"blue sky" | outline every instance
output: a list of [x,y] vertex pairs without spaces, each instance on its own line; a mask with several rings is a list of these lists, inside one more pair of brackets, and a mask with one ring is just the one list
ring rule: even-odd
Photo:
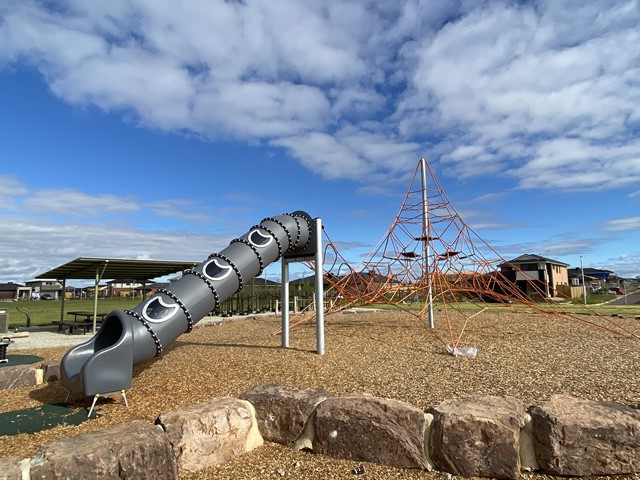
[[[578,267],[582,255],[585,266],[609,269],[629,278],[640,274],[640,5],[638,1],[463,1],[400,0],[356,1],[273,0],[261,2],[193,0],[176,9],[172,0],[112,0],[108,2],[7,0],[0,3],[0,281],[22,282],[79,256],[201,260],[266,217],[300,209],[320,218],[341,254],[355,264],[379,241],[395,218],[420,156],[427,158],[452,203],[465,221],[505,259],[534,252]],[[280,270],[273,266],[266,274],[275,277]]]

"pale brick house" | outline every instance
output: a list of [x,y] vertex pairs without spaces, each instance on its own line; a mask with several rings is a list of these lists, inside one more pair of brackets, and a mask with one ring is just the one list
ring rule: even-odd
[[532,254],[524,254],[512,260],[505,262],[500,265],[500,271],[513,281],[520,290],[529,297],[541,296],[545,298],[554,298],[559,296],[559,290],[564,290],[563,286],[569,287],[568,264],[538,255]]

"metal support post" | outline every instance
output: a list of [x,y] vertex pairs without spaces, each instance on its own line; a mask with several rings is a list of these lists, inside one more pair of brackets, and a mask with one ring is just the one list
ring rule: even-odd
[[428,290],[427,295],[428,320],[429,328],[433,329],[435,327],[433,313],[433,297],[431,279],[431,272],[432,268],[430,263],[431,259],[430,244],[430,228],[428,212],[428,201],[426,175],[426,160],[421,157],[421,170],[422,192],[422,206],[423,210],[422,215],[422,235],[424,255],[424,266],[426,285]]
[[281,341],[281,345],[284,349],[289,347],[289,274],[288,263],[283,257],[281,261],[281,333],[282,340]]
[[317,352],[320,356],[324,354],[324,312],[323,271],[322,227],[322,222],[320,218],[315,218],[315,231],[317,244],[317,248],[315,256],[315,290],[316,312],[316,334]]

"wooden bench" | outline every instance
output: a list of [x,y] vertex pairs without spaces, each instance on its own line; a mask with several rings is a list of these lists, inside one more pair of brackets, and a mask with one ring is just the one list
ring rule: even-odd
[[83,328],[83,334],[86,334],[89,329],[90,331],[93,327],[93,323],[89,322],[78,322],[70,320],[58,320],[51,323],[58,325],[58,331],[62,331],[65,327],[69,327],[69,333],[72,335],[74,328]]

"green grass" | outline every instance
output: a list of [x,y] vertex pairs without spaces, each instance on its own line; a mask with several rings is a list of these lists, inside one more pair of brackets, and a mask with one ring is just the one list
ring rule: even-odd
[[[640,315],[640,305],[618,305],[596,304],[588,304],[586,310],[583,304],[577,303],[564,303],[557,305],[545,302],[536,304],[542,310],[563,312],[576,314],[594,312],[601,315],[615,315],[636,316]],[[518,304],[507,305],[501,304],[484,304],[472,302],[460,302],[457,307],[464,311],[472,313],[486,307],[497,310],[508,310],[516,311],[530,308],[526,305]],[[362,307],[368,307],[386,310],[398,309],[398,306],[387,304],[374,304],[370,305],[362,305]],[[414,310],[419,311],[424,308],[424,302],[416,302],[409,305],[403,306],[403,310]],[[439,302],[434,302],[434,309],[440,309],[444,306]],[[615,298],[609,294],[608,299]]]
[[[61,305],[61,301],[57,300],[45,301],[42,300],[38,301],[14,302],[4,302],[0,303],[0,309],[5,309],[9,315],[9,328],[12,329],[26,326],[26,316],[23,312],[18,311],[16,307],[25,308],[29,311],[31,318],[31,326],[38,326],[51,325],[52,321],[60,319]],[[115,298],[111,299],[98,299],[98,312],[101,313],[131,308],[140,303],[140,299]],[[66,312],[73,311],[93,311],[94,307],[94,299],[74,299],[64,301],[65,319],[73,319],[73,316],[67,315]]]
[[[616,299],[616,295],[606,294],[595,294],[589,293],[587,296],[587,305],[596,305],[604,303],[608,301]],[[578,298],[573,299],[573,303],[580,304],[585,304],[582,295]]]
[[[31,317],[31,326],[51,325],[52,321],[60,319],[61,301],[41,301],[13,302],[0,302],[0,309],[5,309],[9,315],[9,329],[26,327],[26,316],[15,308],[17,307],[29,309]],[[588,309],[602,315],[616,315],[635,316],[640,315],[640,305],[611,305],[603,304],[597,305],[589,304]],[[102,313],[114,310],[122,310],[132,308],[140,303],[140,299],[115,298],[111,299],[98,299],[98,311]],[[74,311],[93,311],[94,305],[93,299],[71,300],[66,300],[64,305],[65,319],[73,319],[65,312]],[[574,300],[575,304],[565,303],[556,307],[547,303],[539,304],[540,308],[547,310],[556,308],[560,311],[575,313],[585,312],[585,307],[580,303]],[[484,305],[472,302],[462,302],[459,307],[466,311],[473,312],[480,310]],[[521,305],[513,305],[487,304],[490,308],[515,310],[528,307]],[[361,306],[382,309],[398,309],[395,305],[382,304],[363,305]],[[420,310],[424,307],[423,302],[418,302],[407,306],[403,309]],[[596,300],[601,302],[615,298],[611,295],[600,295]],[[434,302],[434,309],[443,308],[440,303]],[[597,296],[588,295],[588,301]]]

